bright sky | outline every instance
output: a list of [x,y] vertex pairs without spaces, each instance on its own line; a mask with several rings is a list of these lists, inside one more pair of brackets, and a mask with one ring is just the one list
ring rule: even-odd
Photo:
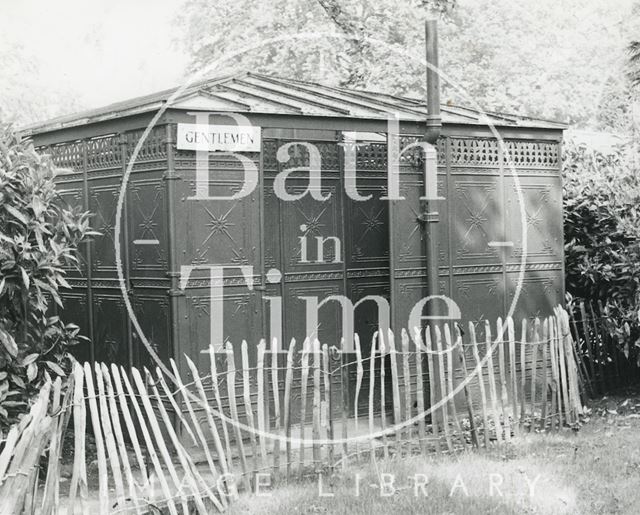
[[39,56],[42,83],[72,91],[77,94],[80,104],[93,107],[166,88],[179,83],[188,59],[177,49],[174,40],[175,29],[172,24],[184,0],[0,0],[0,29],[5,39],[22,44],[27,53]]

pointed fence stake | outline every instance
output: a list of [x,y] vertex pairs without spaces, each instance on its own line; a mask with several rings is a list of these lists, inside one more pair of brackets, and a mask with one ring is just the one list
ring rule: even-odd
[[540,430],[546,431],[546,427],[548,418],[548,403],[549,381],[549,367],[548,358],[549,334],[548,319],[545,319],[543,323],[543,335],[541,344],[542,346],[542,358],[543,362],[542,369],[543,380],[542,389],[542,408],[541,415]]
[[479,448],[479,440],[477,432],[477,427],[475,421],[475,417],[472,400],[467,381],[469,375],[466,362],[465,349],[460,328],[456,323],[456,337],[460,350],[459,357],[465,382],[464,389],[465,400],[467,407],[469,419],[472,446]]
[[[257,388],[257,419],[259,434],[259,441],[263,469],[268,469],[268,461],[266,441],[265,404],[265,390],[264,371],[265,367],[264,358],[266,348],[266,344],[265,340],[260,340],[257,349],[257,372],[256,376]],[[302,457],[302,449],[301,454]]]
[[539,318],[536,318],[534,324],[534,339],[532,347],[531,368],[531,388],[530,392],[531,402],[531,420],[528,431],[533,432],[535,428],[536,404],[537,371],[538,367],[538,356],[540,344],[540,322]]
[[231,419],[235,436],[235,441],[239,457],[242,470],[242,480],[247,492],[251,492],[251,485],[243,439],[240,427],[240,422],[237,408],[236,389],[236,382],[235,355],[232,343],[229,340],[226,344],[226,352],[227,356],[226,361],[227,372],[226,376],[228,399]]
[[[174,515],[178,514],[174,500],[174,496],[170,489],[164,470],[157,455],[153,441],[147,425],[147,417],[143,414],[137,399],[138,397],[135,393],[123,366],[120,370],[125,387],[129,397],[129,404],[133,406],[146,447],[147,452],[153,465],[155,473],[161,486],[162,493],[167,501],[167,506],[170,514]],[[152,486],[149,483],[148,487]]]
[[389,457],[388,440],[386,432],[387,427],[386,424],[386,394],[385,390],[386,384],[385,358],[388,353],[384,343],[384,339],[380,339],[379,343],[380,365],[380,407],[381,419],[382,439],[384,458],[386,459]]
[[[354,418],[355,432],[357,437],[359,429],[358,413],[359,407],[359,396],[362,384],[364,370],[360,342],[358,335],[354,334],[354,340],[356,359],[356,383],[354,401]],[[355,442],[355,452],[356,458],[359,462],[360,456],[358,439]]]
[[420,449],[423,455],[427,454],[425,418],[425,401],[424,390],[425,380],[423,374],[423,352],[424,344],[420,332],[418,328],[414,328],[414,342],[416,349],[415,353],[416,357],[416,378],[417,382],[416,399],[418,419],[418,428]]
[[470,321],[469,324],[469,329],[470,337],[472,342],[474,359],[476,364],[478,383],[481,396],[481,402],[483,426],[484,447],[488,449],[490,441],[487,401],[483,370],[483,363],[479,355],[478,345],[474,323]]
[[[201,423],[197,418],[192,406],[191,398],[193,395],[187,389],[183,383],[178,370],[177,365],[173,359],[169,359],[178,391],[180,391],[186,408],[201,446],[204,452],[208,466],[213,478],[216,480],[216,485],[219,495],[220,500],[223,506],[227,507],[227,496],[218,480],[220,475],[214,463],[210,450],[210,446],[203,432]],[[209,346],[210,357],[213,352],[213,346]],[[217,377],[212,377],[212,381],[217,382]],[[194,397],[195,402],[199,401]]]
[[243,340],[241,344],[242,373],[243,391],[243,401],[246,417],[246,422],[250,429],[249,433],[249,437],[251,448],[253,464],[253,473],[257,472],[259,468],[258,461],[258,450],[256,434],[256,428],[251,397],[251,382],[247,340]]
[[183,484],[175,468],[166,444],[164,436],[157,421],[156,417],[147,392],[145,385],[139,372],[136,368],[131,368],[131,374],[138,390],[139,396],[146,413],[147,420],[154,436],[156,445],[163,459],[166,468],[175,486],[177,493],[177,497],[180,499],[184,513],[188,514],[188,498],[183,489]]
[[[376,341],[379,333],[375,332],[372,339],[370,351],[370,356],[369,392],[368,416],[369,418],[369,433],[370,435],[374,434],[374,398],[375,376],[375,365]],[[372,463],[375,463],[375,447],[374,438],[370,438],[370,458]]]
[[299,458],[300,462],[300,473],[302,473],[304,466],[305,436],[306,416],[308,391],[309,361],[309,354],[311,350],[312,343],[308,337],[303,341],[303,346],[301,360],[302,375],[301,394],[301,401],[300,438]]
[[444,364],[445,357],[443,351],[442,335],[439,326],[435,324],[434,329],[435,329],[437,352],[438,372],[440,399],[442,402],[442,419],[445,436],[445,440],[450,453],[454,450],[451,435],[451,429],[449,424],[448,411],[448,395],[446,383],[445,362]]
[[[327,428],[327,439],[333,441],[334,437],[333,430],[331,397],[331,376],[329,352],[327,344],[322,344],[322,359],[324,382],[324,402],[322,403],[321,416],[321,421],[325,421],[323,425]],[[334,457],[334,447],[332,442],[327,445],[329,466],[332,470],[335,464]]]
[[[215,421],[213,417],[214,412],[209,403],[197,368],[195,364],[189,357],[185,355],[186,362],[192,374],[195,386],[200,398],[200,406],[204,409],[206,417],[213,439],[215,448],[218,454],[218,458],[221,469],[226,476],[231,475],[231,469],[233,462],[233,455],[225,455],[225,451],[223,447]],[[238,496],[235,481],[226,482],[228,487],[229,495],[234,498]],[[223,412],[218,412],[218,417],[224,422]],[[175,361],[173,364],[175,369]]]
[[[86,465],[86,411],[85,400],[83,394],[84,378],[82,365],[75,361],[73,365],[74,385],[73,410],[74,430],[74,458],[73,469],[69,493],[69,506],[75,507],[75,500],[79,486],[80,492],[81,511],[86,513],[86,503],[88,496],[88,491]],[[8,436],[4,446],[6,446],[9,440]],[[0,479],[4,475],[0,470]]]
[[509,373],[511,385],[512,422],[511,424],[514,435],[518,435],[519,418],[518,403],[519,397],[516,364],[516,358],[515,335],[514,322],[512,318],[508,316],[507,323],[508,346],[509,360]]
[[[390,328],[388,331],[388,344],[390,360],[392,383],[393,412],[394,418],[396,441],[396,451],[398,454],[401,452],[402,434],[400,427],[402,420],[402,404],[399,387],[400,383],[400,373],[396,350],[394,334]],[[383,342],[384,335],[382,331],[379,336],[380,338],[380,345],[383,346],[385,342]]]
[[447,366],[447,379],[449,403],[456,428],[460,438],[463,448],[466,449],[467,445],[464,433],[459,419],[455,402],[455,398],[453,394],[454,390],[454,365],[453,367],[456,346],[453,345],[451,333],[449,325],[446,322],[444,326],[444,331],[446,346],[446,351],[442,358],[446,356]]
[[[412,407],[411,378],[409,358],[409,337],[406,330],[403,328],[401,332],[402,355],[403,361],[404,396],[405,406],[405,421],[412,419]],[[411,441],[413,437],[412,432],[412,425],[408,424],[406,431],[406,436],[409,441]],[[380,388],[384,388],[383,384]]]
[[[99,414],[97,401],[93,383],[92,371],[89,363],[84,363],[84,374],[87,388],[87,392],[94,437],[96,446],[98,469],[99,503],[99,509],[101,514],[106,514],[110,512],[108,493],[108,474],[105,449]],[[171,515],[178,515],[175,511]]]
[[290,480],[292,460],[291,447],[291,405],[290,400],[293,377],[293,360],[296,344],[295,338],[290,341],[290,343],[287,358],[285,381],[284,408],[284,421],[286,441],[286,476],[287,482]]
[[432,426],[432,431],[434,438],[434,442],[436,453],[441,453],[440,438],[439,423],[435,407],[437,402],[437,390],[436,381],[437,373],[435,369],[434,361],[433,357],[434,353],[431,337],[430,325],[425,328],[425,338],[427,358],[428,368],[429,389],[430,399],[430,407]]
[[511,439],[511,426],[509,412],[509,407],[508,392],[506,374],[506,366],[504,353],[505,351],[504,341],[505,337],[506,326],[504,326],[500,316],[497,320],[497,333],[498,345],[497,344],[498,357],[500,389],[500,407],[503,420],[505,439],[509,443]]
[[[209,349],[210,371],[211,376],[212,386],[216,408],[220,415],[220,423],[222,430],[222,435],[224,440],[227,459],[230,465],[232,464],[233,456],[230,444],[230,436],[228,430],[226,418],[222,416],[224,413],[224,407],[221,399],[219,381],[219,375],[217,371],[216,353],[213,344],[209,344]],[[221,353],[223,353],[225,349],[220,349]],[[177,373],[177,369],[174,369]]]
[[523,429],[524,427],[526,415],[526,376],[527,364],[526,360],[527,338],[527,319],[523,318],[521,325],[520,355],[521,386],[520,393],[521,394],[520,401],[520,428]]
[[[280,407],[280,390],[278,374],[278,365],[279,349],[277,339],[273,337],[271,349],[271,382],[273,394],[274,416],[274,424],[273,433],[279,437],[281,434],[281,427],[282,423]],[[273,438],[273,474],[272,483],[278,478],[280,467],[280,438]]]

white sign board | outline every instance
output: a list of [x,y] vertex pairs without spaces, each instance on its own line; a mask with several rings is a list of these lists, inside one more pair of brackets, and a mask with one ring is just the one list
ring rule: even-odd
[[187,124],[179,123],[177,131],[177,148],[184,150],[241,152],[261,152],[261,127],[252,126]]

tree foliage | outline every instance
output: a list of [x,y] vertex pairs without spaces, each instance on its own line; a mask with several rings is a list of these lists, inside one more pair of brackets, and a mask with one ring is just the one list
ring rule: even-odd
[[638,337],[640,325],[640,180],[633,147],[619,146],[610,155],[567,142],[564,152],[564,216],[566,289],[572,297],[595,302],[602,301],[613,322],[612,330],[628,345],[629,341],[624,336],[623,326],[627,322],[633,329],[634,339]]
[[30,123],[72,112],[78,109],[80,105],[76,96],[71,91],[62,91],[43,82],[40,72],[41,64],[39,56],[30,55],[21,44],[9,42],[6,37],[0,32],[0,91],[0,119],[18,124]]
[[599,108],[611,80],[623,80],[627,27],[625,13],[631,10],[631,0],[618,1],[614,10],[607,4],[587,3],[581,0],[524,2],[505,0],[460,0],[456,1],[383,0],[374,2],[361,0],[276,0],[267,3],[254,0],[238,3],[215,0],[195,0],[187,3],[180,19],[183,30],[182,43],[192,57],[192,70],[199,70],[227,52],[271,38],[303,32],[333,32],[348,39],[333,38],[281,41],[235,57],[211,72],[250,70],[332,84],[424,97],[425,91],[424,67],[420,61],[424,56],[424,20],[430,7],[441,12],[440,35],[440,66],[454,84],[443,83],[443,101],[468,105],[472,99],[485,109],[549,118],[584,124],[597,121]]
[[59,290],[70,287],[65,279],[65,267],[75,266],[78,262],[77,246],[92,233],[89,224],[89,214],[68,208],[56,192],[54,178],[58,172],[48,157],[39,155],[30,142],[20,139],[8,125],[0,125],[0,428],[12,423],[25,407],[30,397],[39,387],[46,375],[65,375],[69,367],[68,347],[80,342],[79,329],[75,324],[65,324],[51,312],[54,305],[62,306]]

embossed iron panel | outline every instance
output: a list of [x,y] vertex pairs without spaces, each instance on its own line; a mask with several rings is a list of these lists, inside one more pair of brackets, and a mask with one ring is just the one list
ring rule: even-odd
[[[91,343],[80,345],[73,350],[79,360],[92,359],[128,365],[151,364],[145,348],[134,338],[117,279],[115,249],[116,208],[124,169],[142,130],[124,131],[115,134],[89,135],[83,139],[40,148],[42,152],[49,154],[56,165],[66,170],[56,178],[61,198],[71,206],[89,210],[93,213],[92,226],[101,233],[80,249],[81,259],[79,270],[71,268],[67,271],[72,291],[62,293],[64,319],[78,323],[82,333],[91,338]],[[129,296],[140,323],[160,356],[167,361],[171,351],[168,310],[167,249],[165,186],[162,175],[167,172],[166,127],[159,126],[153,129],[148,140],[143,144],[126,192],[121,229],[121,241],[123,272],[129,287]],[[135,240],[147,240],[148,245],[138,246]]]
[[[257,342],[264,336],[262,300],[262,293],[259,289],[262,269],[262,253],[260,216],[262,197],[259,187],[245,197],[235,199],[229,198],[243,189],[244,173],[240,162],[231,156],[211,154],[209,160],[208,195],[222,199],[196,199],[196,152],[179,150],[176,155],[176,196],[173,206],[175,210],[177,247],[177,262],[180,267],[193,267],[186,290],[177,297],[180,354],[187,353],[196,363],[202,373],[209,373],[209,344],[214,343],[217,353],[222,352],[221,345],[228,341],[238,345],[245,339],[248,343],[250,363],[255,363]],[[226,267],[222,297],[215,293],[212,298],[210,272],[206,267],[212,265]],[[223,334],[221,343],[212,341],[211,317],[218,301],[222,301]],[[253,273],[246,279],[238,267],[252,267]],[[244,154],[259,166],[259,153]],[[239,351],[236,366],[241,367]]]
[[[208,271],[195,270],[186,292],[176,288],[181,265],[253,265],[252,291],[237,271],[225,275],[224,312],[225,338],[238,345],[245,338],[249,344],[250,365],[255,363],[258,339],[270,338],[268,297],[282,297],[282,336],[286,346],[294,336],[300,346],[306,334],[303,296],[346,295],[353,303],[367,295],[382,295],[392,303],[392,328],[406,327],[411,308],[428,293],[425,231],[418,219],[424,208],[419,199],[424,190],[421,150],[400,155],[400,192],[406,199],[390,203],[379,199],[387,189],[387,144],[372,140],[360,142],[356,154],[357,192],[372,195],[372,199],[357,203],[345,195],[342,131],[325,119],[316,129],[263,129],[263,152],[247,155],[260,169],[260,187],[242,200],[194,201],[195,153],[176,150],[166,126],[157,126],[143,145],[132,171],[126,195],[122,240],[124,273],[136,315],[155,352],[164,360],[186,353],[196,360],[201,371],[208,372],[208,356],[201,353],[208,345],[211,330]],[[446,199],[438,203],[438,293],[449,295],[460,307],[463,320],[479,323],[479,338],[483,338],[481,321],[504,316],[517,293],[514,317],[545,315],[563,299],[563,255],[559,142],[559,133],[544,132],[542,140],[512,136],[518,131],[512,127],[503,149],[493,136],[476,128],[473,136],[447,128],[438,143],[438,192]],[[133,335],[118,287],[114,249],[116,205],[123,172],[143,129],[139,125],[110,132],[107,125],[99,136],[88,127],[83,138],[45,147],[56,163],[69,171],[57,179],[63,200],[95,212],[94,225],[102,234],[83,249],[80,270],[68,270],[73,291],[64,293],[66,312],[93,340],[93,346],[78,350],[78,356],[135,365],[152,365],[150,357]],[[293,202],[279,200],[272,189],[275,175],[287,168],[307,166],[310,157],[302,146],[291,147],[287,163],[275,159],[279,145],[294,141],[314,142],[322,157],[322,192],[332,197],[324,203],[308,196]],[[211,155],[209,185],[211,194],[231,195],[242,187],[242,166],[232,157]],[[322,343],[339,346],[342,324],[340,307],[335,303],[320,308],[318,335]],[[355,329],[361,336],[364,357],[368,356],[372,334],[379,323],[374,303],[365,303],[355,312]],[[333,262],[334,244],[327,244],[323,263],[317,263],[316,237],[337,237],[341,243],[340,260]],[[289,193],[302,193],[308,183],[306,172],[294,172],[287,181]],[[525,273],[522,283],[517,279],[523,257],[522,210],[527,230]],[[338,388],[350,390],[350,411],[355,410],[352,393],[356,370],[350,370],[347,383]],[[283,273],[280,283],[270,284],[265,273],[274,267]],[[301,261],[300,237],[308,239],[308,262]],[[421,138],[403,133],[401,147]],[[299,379],[296,374],[294,397],[299,394]],[[176,246],[172,262],[170,240]],[[170,227],[170,213],[175,219],[175,227]],[[365,373],[363,392],[369,381]]]

